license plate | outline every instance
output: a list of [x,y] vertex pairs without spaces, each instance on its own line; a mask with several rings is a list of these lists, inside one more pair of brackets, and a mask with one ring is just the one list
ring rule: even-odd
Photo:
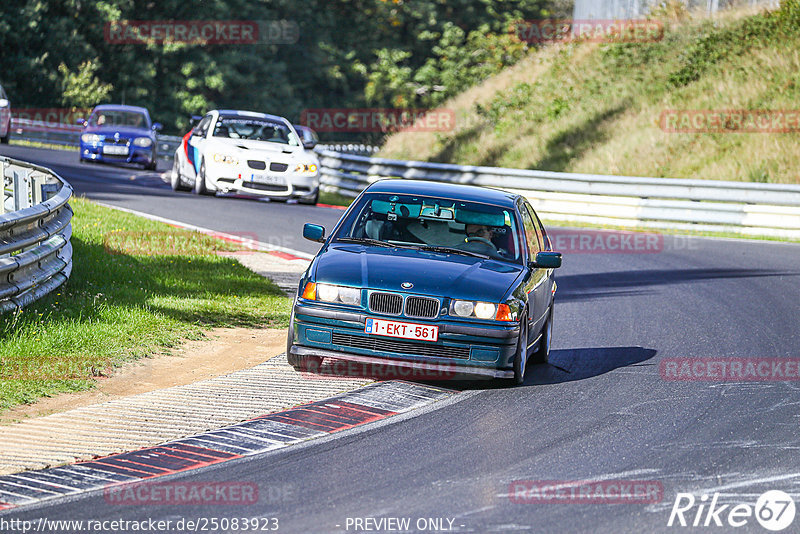
[[280,176],[266,175],[260,175],[256,174],[251,176],[251,181],[256,183],[268,185],[285,185],[286,183],[284,178]]
[[365,333],[398,338],[430,341],[435,342],[438,338],[438,326],[434,326],[419,324],[368,318],[365,325]]
[[127,146],[105,145],[103,147],[103,153],[111,155],[127,155],[129,150]]

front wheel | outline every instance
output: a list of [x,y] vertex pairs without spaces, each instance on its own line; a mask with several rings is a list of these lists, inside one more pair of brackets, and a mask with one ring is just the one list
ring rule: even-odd
[[542,332],[538,348],[532,356],[533,363],[542,364],[548,363],[552,339],[553,318],[554,310],[554,301],[550,307],[550,311],[546,323],[542,329]]
[[319,197],[319,189],[317,189],[317,190],[313,196],[309,198],[303,198],[298,200],[299,205],[300,204],[309,205],[315,205],[318,203]]
[[184,185],[182,179],[180,171],[180,166],[177,156],[174,160],[173,168],[171,176],[171,186],[174,191],[186,191],[190,189],[190,188]]
[[204,159],[201,163],[200,169],[198,173],[196,173],[194,184],[193,193],[197,195],[212,195],[215,193],[208,191],[206,183],[206,170],[205,163]]
[[288,363],[297,371],[301,371],[318,372],[323,362],[323,358],[316,356],[304,356],[292,354],[291,349],[293,345],[294,337],[294,311],[291,312],[289,328],[287,338],[287,345],[286,354]]
[[524,381],[524,377],[528,358],[527,345],[528,338],[527,333],[527,318],[523,316],[520,322],[520,333],[518,339],[517,347],[513,365],[514,376],[511,381],[513,385],[522,385]]

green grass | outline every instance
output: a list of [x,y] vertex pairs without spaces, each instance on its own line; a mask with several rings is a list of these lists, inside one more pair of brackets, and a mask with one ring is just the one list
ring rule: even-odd
[[175,347],[184,340],[201,338],[208,327],[282,327],[288,324],[290,301],[272,282],[249,271],[234,259],[215,254],[236,249],[234,245],[199,234],[177,230],[167,225],[103,207],[82,199],[71,201],[74,211],[72,240],[74,265],[70,280],[52,294],[18,313],[0,316],[0,410],[62,392],[81,391],[92,387],[96,377],[106,376],[123,363]]
[[657,42],[617,44],[577,43],[553,45],[535,51],[516,65],[442,105],[457,114],[456,128],[449,132],[404,132],[391,136],[380,153],[381,157],[541,170],[641,176],[733,180],[776,183],[800,183],[797,133],[673,133],[660,128],[661,113],[670,110],[797,110],[800,97],[800,0],[787,0],[774,12],[726,11],[713,20],[679,14],[678,19],[659,13],[665,19],[665,37]]

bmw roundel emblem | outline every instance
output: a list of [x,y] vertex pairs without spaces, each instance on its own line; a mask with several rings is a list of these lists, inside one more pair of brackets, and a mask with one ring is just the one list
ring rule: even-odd
[[409,282],[404,282],[400,285],[404,289],[409,289],[413,288],[413,283]]

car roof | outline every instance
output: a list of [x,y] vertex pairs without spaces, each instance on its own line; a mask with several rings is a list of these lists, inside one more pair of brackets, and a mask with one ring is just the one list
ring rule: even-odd
[[514,209],[515,202],[519,195],[501,190],[476,186],[420,180],[392,179],[376,181],[367,190],[371,193],[388,193],[407,194],[427,196],[438,196],[451,199],[492,204]]
[[104,104],[102,105],[95,106],[94,110],[104,110],[127,111],[131,111],[144,113],[150,115],[147,109],[143,107],[126,105],[116,104]]
[[231,116],[254,117],[267,119],[280,122],[286,121],[287,122],[285,118],[275,115],[268,114],[257,112],[248,111],[240,110],[231,110],[223,109],[217,111],[220,116]]

